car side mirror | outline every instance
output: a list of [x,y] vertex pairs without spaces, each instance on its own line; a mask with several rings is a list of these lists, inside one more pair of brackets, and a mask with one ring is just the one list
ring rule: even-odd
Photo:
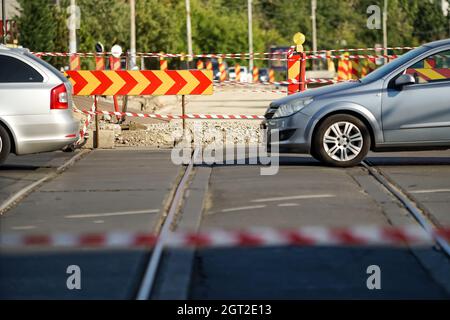
[[395,86],[398,87],[402,87],[406,85],[416,84],[414,83],[416,83],[415,77],[410,74],[403,74],[395,80]]

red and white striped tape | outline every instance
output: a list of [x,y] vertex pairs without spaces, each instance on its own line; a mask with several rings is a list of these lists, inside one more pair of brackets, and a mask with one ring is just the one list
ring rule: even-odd
[[[213,59],[211,58],[220,59],[218,58],[227,59],[237,59],[246,60],[251,59],[255,60],[276,61],[287,61],[289,56],[288,53],[226,53],[225,54],[219,53],[197,54],[192,55],[182,54],[160,53],[142,53],[136,53],[136,57],[151,58],[204,58]],[[67,57],[72,55],[87,58],[104,55],[111,55],[111,53],[96,53],[92,52],[69,54],[71,53],[53,52],[33,52],[31,53],[39,57]],[[313,54],[306,55],[306,59],[340,59],[342,55],[327,55],[325,51],[318,51]],[[396,55],[370,55],[364,54],[362,55],[348,55],[347,59],[362,59],[385,58],[393,59],[399,57]],[[340,49],[338,50],[329,50],[335,52],[347,52]],[[353,51],[357,51],[360,49],[355,49]],[[278,56],[287,56],[281,58]],[[317,54],[321,52],[325,54]],[[313,53],[310,50],[309,53]],[[351,51],[353,50],[346,50]]]
[[385,54],[379,55],[375,55],[359,54],[355,55],[353,54],[349,55],[345,54],[341,55],[333,55],[321,54],[317,54],[315,55],[307,55],[306,58],[307,60],[312,59],[340,59],[346,57],[344,58],[352,60],[355,59],[378,59],[382,58],[391,59],[395,59],[399,56],[397,55],[383,55]]
[[[90,124],[93,118],[93,116],[95,113],[95,102],[94,102],[91,107],[90,113],[88,113],[83,125],[82,129],[80,131],[80,137],[77,143],[82,143],[86,134],[88,127]],[[74,110],[79,110],[78,108],[74,107]]]
[[[298,84],[302,83],[301,81],[291,80],[285,81],[263,82],[253,83],[233,81],[234,80],[229,80],[222,82],[216,81],[216,79],[214,82],[214,86],[218,87],[229,86],[262,86],[260,85],[266,86],[268,85],[283,86],[291,84]],[[310,83],[331,84],[341,82],[352,81],[350,80],[338,80],[322,78],[309,78],[311,79],[307,79],[305,83]]]
[[[239,89],[237,90],[233,90],[233,94],[234,92],[251,93],[267,93],[278,94],[282,94],[286,95],[287,94],[287,90],[277,90],[259,89]],[[223,90],[225,87],[216,86],[217,89],[221,89],[222,90],[215,90],[220,92],[226,90]]]
[[[218,58],[227,59],[239,59],[243,60],[252,59],[256,60],[277,61],[286,61],[286,58],[270,57],[258,57],[258,55],[270,55],[274,56],[287,55],[284,53],[261,53],[247,54],[249,53],[237,54],[232,53],[228,54],[215,53],[205,54],[196,54],[192,55],[184,54],[158,53],[143,53],[141,52],[136,54],[137,57],[148,58],[199,58],[220,59]],[[109,52],[105,53],[96,53],[92,52],[69,54],[71,53],[53,52],[30,52],[38,57],[67,57],[73,55],[78,56],[84,58],[91,58],[96,56],[105,55],[112,55]]]
[[[438,238],[450,242],[450,228],[436,229],[429,233],[419,226],[409,226],[397,228],[372,226],[358,226],[345,228],[309,227],[287,230],[282,230],[271,228],[255,228],[237,231],[223,230],[211,230],[198,233],[176,231],[170,235],[165,243],[166,247],[255,247],[278,246],[392,246],[419,245],[431,245]],[[144,233],[110,232],[111,233],[71,234],[63,233],[47,235],[0,234],[0,247],[4,248],[31,247],[93,247],[110,248],[119,247],[123,248],[142,247],[153,247],[159,238],[155,235]]]
[[310,78],[312,79],[307,79],[306,82],[308,84],[312,83],[321,84],[333,84],[341,82],[348,82],[353,80],[340,80],[328,79],[314,78]]
[[98,110],[95,112],[88,110],[81,110],[74,107],[74,112],[90,115],[100,114],[103,115],[112,115],[121,116],[136,117],[145,118],[164,119],[168,120],[177,119],[230,119],[256,120],[264,119],[264,116],[260,115],[230,115],[208,114],[195,114],[175,115],[170,115],[154,114],[146,113],[124,112]]
[[334,49],[330,49],[328,50],[322,49],[314,52],[313,50],[305,51],[307,53],[317,53],[336,52],[349,52],[368,51],[375,51],[394,50],[411,50],[417,48],[415,47],[389,47],[385,48],[354,48]]

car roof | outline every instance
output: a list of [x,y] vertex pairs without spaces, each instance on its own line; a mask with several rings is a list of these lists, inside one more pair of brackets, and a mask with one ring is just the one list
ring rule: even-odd
[[450,45],[450,39],[443,39],[445,40],[440,40],[424,44],[425,47],[434,48],[442,46]]
[[29,50],[25,48],[21,47],[14,47],[14,48],[1,44],[0,45],[0,51],[16,54],[23,54],[29,52]]

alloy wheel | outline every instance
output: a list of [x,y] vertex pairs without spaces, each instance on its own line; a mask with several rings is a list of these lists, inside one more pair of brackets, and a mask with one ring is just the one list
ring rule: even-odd
[[330,158],[340,162],[347,161],[351,161],[359,155],[363,147],[363,137],[359,128],[351,122],[344,121],[340,122],[337,122],[331,125],[326,131],[323,137],[323,145],[324,149]]

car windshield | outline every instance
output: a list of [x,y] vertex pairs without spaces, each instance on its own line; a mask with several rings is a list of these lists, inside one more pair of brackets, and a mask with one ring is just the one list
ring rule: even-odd
[[411,60],[420,55],[430,49],[429,48],[422,46],[402,55],[385,65],[372,72],[365,77],[361,79],[361,82],[368,83],[379,79],[390,73],[405,63]]

